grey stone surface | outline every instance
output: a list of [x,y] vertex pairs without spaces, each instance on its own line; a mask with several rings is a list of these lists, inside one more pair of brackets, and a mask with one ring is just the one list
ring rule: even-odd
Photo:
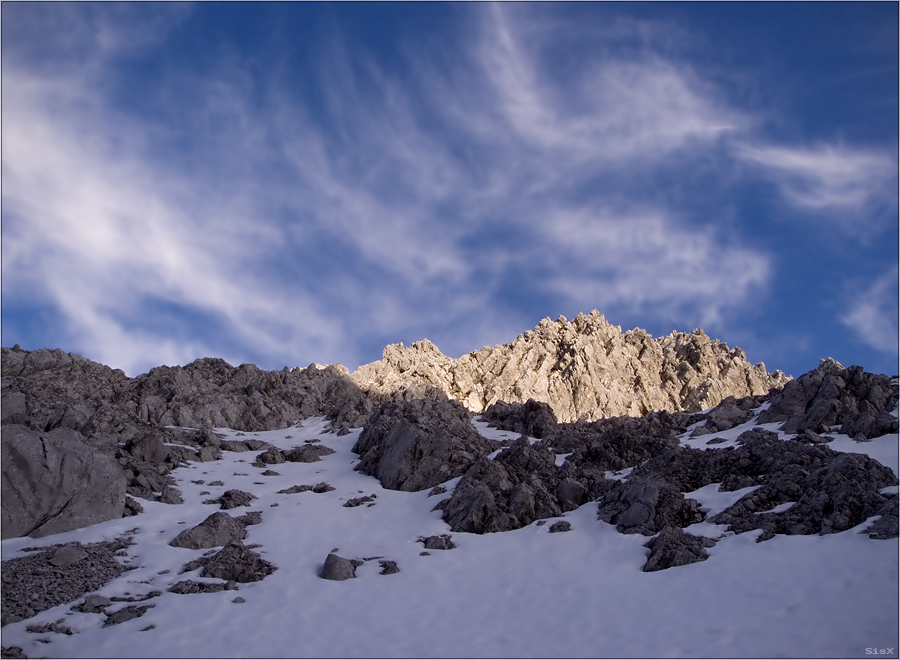
[[696,428],[692,433],[693,437],[716,433],[731,429],[750,420],[753,414],[753,409],[761,405],[765,397],[759,396],[750,396],[738,399],[730,395],[724,399],[708,413],[705,424]]
[[259,581],[274,572],[278,568],[245,546],[239,541],[231,541],[216,553],[190,562],[183,567],[182,572],[186,572],[203,567],[200,576],[214,578],[241,583]]
[[514,432],[531,437],[538,438],[549,437],[556,429],[557,421],[550,404],[529,399],[525,403],[497,401],[488,406],[481,415],[483,421],[487,422],[493,427]]
[[215,593],[226,590],[226,582],[220,582],[213,583],[209,582],[201,582],[190,580],[183,580],[178,582],[168,589],[169,592],[180,594]]
[[448,534],[441,534],[443,535],[438,535],[420,538],[419,540],[424,543],[425,549],[434,550],[448,550],[456,548],[456,544],[452,540],[452,536]]
[[[0,625],[32,617],[39,612],[77,599],[84,594],[95,591],[111,580],[129,570],[118,562],[115,554],[128,546],[127,538],[114,541],[88,545],[70,544],[53,546],[23,557],[14,558],[2,562],[2,589],[0,593]],[[74,554],[68,554],[68,558],[85,555],[61,568],[52,563],[53,557],[59,557],[59,552],[67,547],[74,548]]]
[[4,425],[2,432],[2,497],[0,503],[2,514],[2,538],[25,536],[39,537],[71,530],[123,516],[125,505],[125,477],[119,465],[109,456],[85,443],[80,433],[61,427],[47,433],[39,433],[21,425]]
[[864,372],[861,367],[855,366],[845,369],[837,362],[829,358],[821,361],[819,367],[785,386],[783,390],[772,398],[769,408],[760,415],[758,423],[783,422],[781,429],[787,433],[801,433],[808,429],[819,434],[829,431],[832,426],[841,426],[841,432],[853,436],[862,433],[867,438],[875,437],[897,431],[897,420],[889,414],[898,401],[897,387],[892,384],[887,376]]
[[633,478],[626,481],[608,481],[608,486],[598,505],[598,515],[599,519],[617,526],[619,532],[629,534],[638,533],[646,535],[652,535],[671,525],[682,527],[704,520],[696,500],[688,499],[674,486],[662,479],[647,476]]
[[525,526],[537,519],[561,516],[562,510],[555,495],[558,485],[560,472],[555,463],[555,456],[545,445],[531,445],[524,436],[502,451],[493,461],[483,457],[467,471],[456,487],[451,498],[441,505],[444,520],[449,524],[452,531],[481,533],[505,531]]
[[257,499],[255,495],[238,489],[232,489],[225,492],[219,499],[222,509],[226,510],[250,505],[253,499]]
[[305,445],[283,452],[284,460],[291,462],[295,462],[310,463],[320,461],[321,457],[335,453],[332,449],[324,445],[318,444],[305,444]]
[[155,606],[150,604],[141,606],[129,605],[108,615],[107,619],[102,627],[107,627],[120,624],[133,619],[141,617],[149,609]]
[[380,575],[387,575],[394,574],[400,572],[400,570],[395,561],[389,560],[382,560],[378,562],[381,567]]
[[445,481],[461,475],[480,457],[491,451],[492,445],[476,432],[470,421],[468,413],[461,405],[442,397],[435,399],[423,399],[381,405],[361,434],[352,450],[362,457],[355,470],[377,477],[384,487],[394,490],[415,491],[433,487]]
[[869,527],[866,531],[870,538],[881,540],[889,539],[898,537],[898,496],[894,495],[876,511],[876,515],[880,516],[879,520]]
[[320,577],[329,580],[341,581],[356,577],[356,565],[350,560],[341,557],[333,553],[329,553],[326,558]]
[[174,547],[197,549],[223,546],[233,541],[241,541],[246,535],[245,526],[228,514],[221,511],[217,511],[193,528],[185,530],[178,534],[169,544]]
[[370,494],[372,495],[353,498],[350,499],[342,505],[345,507],[350,508],[361,506],[365,504],[370,504],[378,497],[374,494]]
[[105,608],[109,606],[112,602],[110,598],[102,596],[98,594],[88,594],[81,603],[71,608],[75,611],[89,613],[105,613]]
[[705,549],[715,545],[715,540],[687,534],[677,526],[666,526],[644,546],[650,549],[647,561],[643,569],[647,573],[706,560],[709,556]]

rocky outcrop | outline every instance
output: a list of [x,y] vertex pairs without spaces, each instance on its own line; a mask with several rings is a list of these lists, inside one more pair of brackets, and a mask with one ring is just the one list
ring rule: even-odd
[[829,432],[834,427],[840,427],[840,431],[860,441],[898,431],[898,420],[890,414],[898,401],[898,390],[885,375],[866,373],[859,365],[845,369],[837,362],[829,358],[821,361],[819,367],[785,386],[782,392],[772,398],[769,408],[761,413],[758,423],[782,422],[781,431],[796,434],[807,430],[817,433]]
[[39,537],[72,530],[123,516],[125,505],[125,475],[117,462],[108,455],[86,443],[79,432],[65,428],[58,428],[46,433],[39,433],[23,425],[10,424],[3,426],[2,442],[2,538],[22,536]]
[[355,469],[365,474],[375,476],[386,489],[414,491],[432,487],[463,474],[476,460],[492,451],[491,443],[480,436],[471,424],[468,413],[458,402],[442,399],[424,399],[383,404],[375,413],[352,449],[362,457]]
[[639,328],[622,333],[620,326],[612,326],[596,310],[589,315],[581,314],[570,323],[562,316],[556,322],[545,318],[536,328],[508,343],[476,351],[453,360],[426,339],[407,348],[400,344],[385,347],[382,360],[358,368],[350,377],[366,392],[386,395],[416,385],[428,384],[439,388],[474,412],[482,412],[497,401],[522,403],[530,399],[549,404],[558,421],[569,422],[581,419],[589,421],[620,415],[640,416],[651,410],[698,411],[711,407],[728,396],[740,397],[765,394],[790,380],[779,371],[768,374],[763,364],[749,365],[743,351],[707,337],[701,330],[655,338]]
[[[622,514],[633,509],[624,506],[632,502],[638,524],[634,531],[652,533],[666,526],[684,527],[703,518],[694,506],[677,505],[678,496],[718,482],[721,491],[733,491],[753,486],[758,487],[730,507],[708,520],[714,524],[728,524],[730,530],[740,533],[762,528],[761,540],[769,539],[775,534],[824,534],[845,531],[876,515],[886,516],[885,528],[889,529],[890,497],[879,492],[898,483],[893,471],[865,455],[836,452],[827,446],[779,439],[776,434],[760,429],[754,429],[739,435],[740,446],[730,450],[702,450],[680,447],[661,453],[635,469],[624,482],[611,482],[598,505],[598,514],[602,519],[622,525]],[[645,489],[669,493],[670,498],[643,496]]]
[[277,567],[264,559],[247,547],[240,541],[231,541],[223,547],[220,551],[209,557],[202,557],[187,564],[183,567],[182,572],[188,572],[202,567],[200,577],[213,578],[241,583],[259,581],[274,572]]
[[706,560],[708,556],[706,549],[715,545],[715,540],[686,534],[683,530],[675,526],[666,526],[644,546],[650,549],[647,561],[643,569],[647,573]]
[[244,431],[258,431],[284,428],[299,420],[316,415],[340,415],[342,424],[362,425],[371,407],[364,402],[366,398],[349,378],[347,369],[341,365],[265,371],[247,363],[236,368],[217,358],[199,359],[183,367],[157,367],[135,378],[129,378],[122,372],[60,350],[40,349],[32,352],[2,347],[2,397],[3,423],[21,423],[43,432],[60,426],[80,431],[87,438],[96,437],[99,443],[123,443],[138,439],[150,430],[170,426],[204,429],[226,427]]
[[722,400],[706,417],[706,422],[692,431],[693,437],[721,432],[733,428],[750,420],[753,415],[753,410],[761,405],[767,397],[759,396],[750,396],[739,399],[729,396]]
[[702,521],[704,517],[696,500],[685,498],[681,491],[667,481],[650,476],[645,477],[637,476],[624,482],[620,481],[607,482],[607,489],[598,506],[598,518],[606,522],[616,525],[619,532],[629,534],[638,533],[649,536],[658,533],[668,526],[682,528],[694,523]]
[[426,537],[420,537],[418,540],[423,543],[425,549],[442,550],[448,550],[456,548],[456,544],[452,540],[452,536],[448,534],[444,534]]
[[554,455],[544,445],[529,445],[527,438],[522,437],[491,460],[483,457],[466,472],[450,498],[437,506],[443,508],[443,518],[450,526],[452,531],[481,533],[504,531],[525,526],[538,519],[559,516],[563,512],[554,494],[559,480]]
[[534,438],[547,438],[557,430],[558,421],[549,404],[529,399],[524,404],[498,401],[489,405],[481,416],[481,420],[493,427],[511,431]]

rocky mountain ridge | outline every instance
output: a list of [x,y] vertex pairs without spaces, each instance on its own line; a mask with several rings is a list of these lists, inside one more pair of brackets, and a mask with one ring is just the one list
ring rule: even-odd
[[621,415],[640,416],[652,410],[696,412],[714,406],[728,396],[741,397],[768,393],[770,389],[782,386],[791,379],[778,370],[768,374],[764,364],[748,364],[744,351],[708,337],[701,329],[690,333],[676,332],[656,339],[640,328],[623,332],[594,310],[588,315],[580,314],[573,320],[544,318],[538,326],[508,343],[480,349],[453,360],[426,339],[405,347],[401,343],[385,347],[382,360],[361,366],[350,376],[365,392],[387,394],[416,385],[433,385],[478,414],[497,401],[525,403],[528,399],[548,403],[560,422],[589,421]]

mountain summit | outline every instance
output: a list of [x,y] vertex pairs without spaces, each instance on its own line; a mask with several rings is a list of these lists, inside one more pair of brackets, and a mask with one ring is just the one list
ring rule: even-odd
[[416,385],[433,385],[478,414],[497,401],[525,403],[528,399],[548,403],[559,421],[570,422],[580,419],[590,421],[620,415],[639,416],[653,410],[696,412],[714,406],[728,396],[741,397],[765,394],[791,380],[779,370],[767,374],[765,364],[748,364],[744,351],[708,337],[701,329],[691,333],[675,332],[657,339],[639,328],[622,333],[621,327],[611,325],[596,309],[588,315],[580,314],[570,322],[562,315],[555,322],[545,317],[538,326],[508,343],[471,352],[456,359],[449,358],[427,339],[405,347],[401,343],[385,347],[382,360],[359,367],[350,377],[364,390],[385,395]]

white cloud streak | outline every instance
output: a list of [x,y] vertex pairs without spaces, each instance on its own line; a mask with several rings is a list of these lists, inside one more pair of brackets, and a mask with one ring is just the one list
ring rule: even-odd
[[744,145],[737,148],[738,156],[761,167],[764,173],[773,180],[786,199],[795,206],[813,211],[842,213],[850,228],[859,229],[869,218],[863,212],[874,207],[886,206],[895,208],[898,171],[896,154],[878,150],[825,145],[813,148]]
[[[257,355],[294,364],[340,360],[352,367],[364,359],[359,346],[370,336],[417,339],[427,332],[447,353],[460,353],[522,330],[526,315],[505,299],[504,287],[583,310],[630,310],[688,325],[718,323],[766,287],[772,273],[767,255],[729,239],[714,221],[686,217],[651,201],[634,202],[656,169],[706,154],[748,128],[749,119],[721,101],[697,73],[651,52],[632,57],[586,57],[565,81],[555,81],[545,60],[541,26],[498,5],[485,12],[480,39],[444,69],[423,57],[413,63],[419,82],[397,81],[369,61],[360,65],[338,47],[322,58],[326,125],[285,89],[273,89],[263,110],[249,100],[249,75],[233,64],[200,81],[183,74],[159,94],[170,94],[179,126],[124,114],[104,94],[103,78],[115,65],[124,41],[107,27],[78,24],[77,50],[89,53],[90,67],[26,71],[4,63],[3,294],[45,300],[58,308],[79,351],[131,373],[159,363],[182,363],[202,355]],[[823,206],[868,198],[862,173],[876,170],[882,161],[850,158],[851,183],[840,177],[843,152],[835,152],[828,170],[812,156],[779,148],[743,146],[738,156],[824,187]],[[165,306],[195,311],[202,320],[189,327],[165,327]],[[784,189],[799,204],[805,188]],[[163,145],[181,140],[189,144],[183,152]],[[189,100],[179,100],[175,90],[190,89]]]
[[849,305],[849,310],[841,319],[864,343],[878,351],[896,357],[900,348],[900,330],[898,330],[898,293],[900,293],[900,269],[895,265],[853,298]]

